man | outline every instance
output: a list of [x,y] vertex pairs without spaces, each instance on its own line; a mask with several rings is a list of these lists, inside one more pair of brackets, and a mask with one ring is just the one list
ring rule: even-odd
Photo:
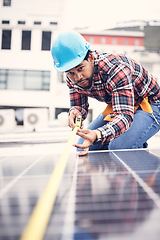
[[[101,53],[89,50],[89,44],[79,33],[72,31],[68,32],[61,32],[53,41],[51,52],[56,70],[60,72],[65,72],[67,77],[66,81],[70,91],[70,98],[71,106],[68,119],[68,124],[72,129],[76,126],[74,122],[75,118],[81,115],[83,121],[86,117],[88,112],[88,97],[96,98],[99,101],[105,102],[110,108],[110,112],[107,109],[102,113],[89,125],[88,129],[78,129],[77,134],[81,137],[75,147],[85,150],[78,153],[82,155],[88,154],[88,150],[117,149],[134,149],[147,147],[146,141],[158,132],[160,128],[160,89],[154,77],[139,63],[123,55],[117,55],[105,53]],[[110,113],[111,118],[105,118]]]

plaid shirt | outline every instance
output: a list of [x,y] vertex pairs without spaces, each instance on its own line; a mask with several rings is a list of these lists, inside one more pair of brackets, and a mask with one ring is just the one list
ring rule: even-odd
[[117,55],[105,53],[99,53],[96,51],[91,52],[94,56],[94,71],[92,85],[89,89],[83,89],[79,86],[75,85],[67,78],[67,84],[70,90],[70,98],[71,108],[77,108],[81,113],[84,120],[87,115],[89,106],[88,101],[88,97],[91,97],[103,102],[112,103],[115,118],[102,127],[98,128],[102,134],[102,142],[109,142],[117,137],[129,128],[133,120],[134,112],[134,103],[139,99],[144,97],[148,97],[149,102],[152,103],[156,102],[160,103],[160,89],[156,81],[150,73],[143,68],[141,64],[129,58],[124,55]]

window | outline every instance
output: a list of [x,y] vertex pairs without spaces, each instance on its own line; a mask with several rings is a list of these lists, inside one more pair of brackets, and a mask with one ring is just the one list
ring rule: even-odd
[[50,84],[50,72],[48,71],[42,71],[42,76],[41,74],[42,82],[42,89],[45,90],[49,90]]
[[113,37],[112,40],[112,44],[115,45],[117,44],[117,38]]
[[50,72],[48,71],[42,71],[22,70],[16,70],[0,69],[0,89],[4,89],[21,90],[43,90],[48,91],[50,87]]
[[11,30],[2,30],[2,42],[1,49],[11,49]]
[[106,38],[105,37],[101,37],[101,44],[106,44]]
[[8,20],[2,20],[2,24],[9,24],[11,22]]
[[89,40],[89,42],[93,44],[94,42],[94,37],[90,37]]
[[124,45],[128,45],[128,39],[126,38],[124,38]]
[[42,81],[40,81],[41,77],[41,71],[25,71],[24,75],[25,83],[25,89],[32,90],[37,90],[42,89]]
[[49,31],[43,31],[42,34],[42,45],[41,49],[44,50],[49,51],[50,50],[51,40],[51,32]]
[[22,31],[22,44],[21,49],[24,50],[30,50],[31,48],[31,31]]
[[50,22],[50,25],[58,25],[58,22]]
[[6,89],[6,83],[7,75],[7,71],[2,69],[0,71],[0,89]]
[[25,21],[20,21],[19,19],[18,24],[19,25],[25,25]]
[[7,89],[19,90],[23,90],[23,80],[22,82],[23,76],[23,71],[12,70],[8,70],[7,73],[7,85],[6,83]]
[[11,0],[3,0],[3,6],[11,6]]
[[139,39],[135,39],[135,45],[138,46],[140,45],[140,43]]
[[68,114],[69,109],[67,108],[56,108],[55,111],[55,118],[58,119],[58,115],[65,112],[67,116]]
[[41,25],[41,22],[39,21],[34,21],[34,25]]

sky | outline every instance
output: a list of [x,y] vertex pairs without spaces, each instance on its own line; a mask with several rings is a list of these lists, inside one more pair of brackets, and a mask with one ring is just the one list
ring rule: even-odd
[[68,28],[83,27],[88,27],[98,29],[104,29],[113,27],[119,22],[134,20],[146,20],[144,21],[153,20],[160,20],[160,0],[132,0],[134,1],[128,0],[79,0],[68,0],[67,9],[67,24]]

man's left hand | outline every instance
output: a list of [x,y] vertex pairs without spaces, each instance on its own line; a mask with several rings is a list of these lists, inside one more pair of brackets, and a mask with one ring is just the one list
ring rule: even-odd
[[89,145],[90,147],[95,140],[96,140],[97,136],[96,132],[94,130],[86,129],[78,129],[77,131],[77,135],[83,138],[84,140],[83,144],[76,144],[72,145],[75,146],[75,147],[84,149],[84,152],[81,152],[77,155],[84,155],[88,154]]

